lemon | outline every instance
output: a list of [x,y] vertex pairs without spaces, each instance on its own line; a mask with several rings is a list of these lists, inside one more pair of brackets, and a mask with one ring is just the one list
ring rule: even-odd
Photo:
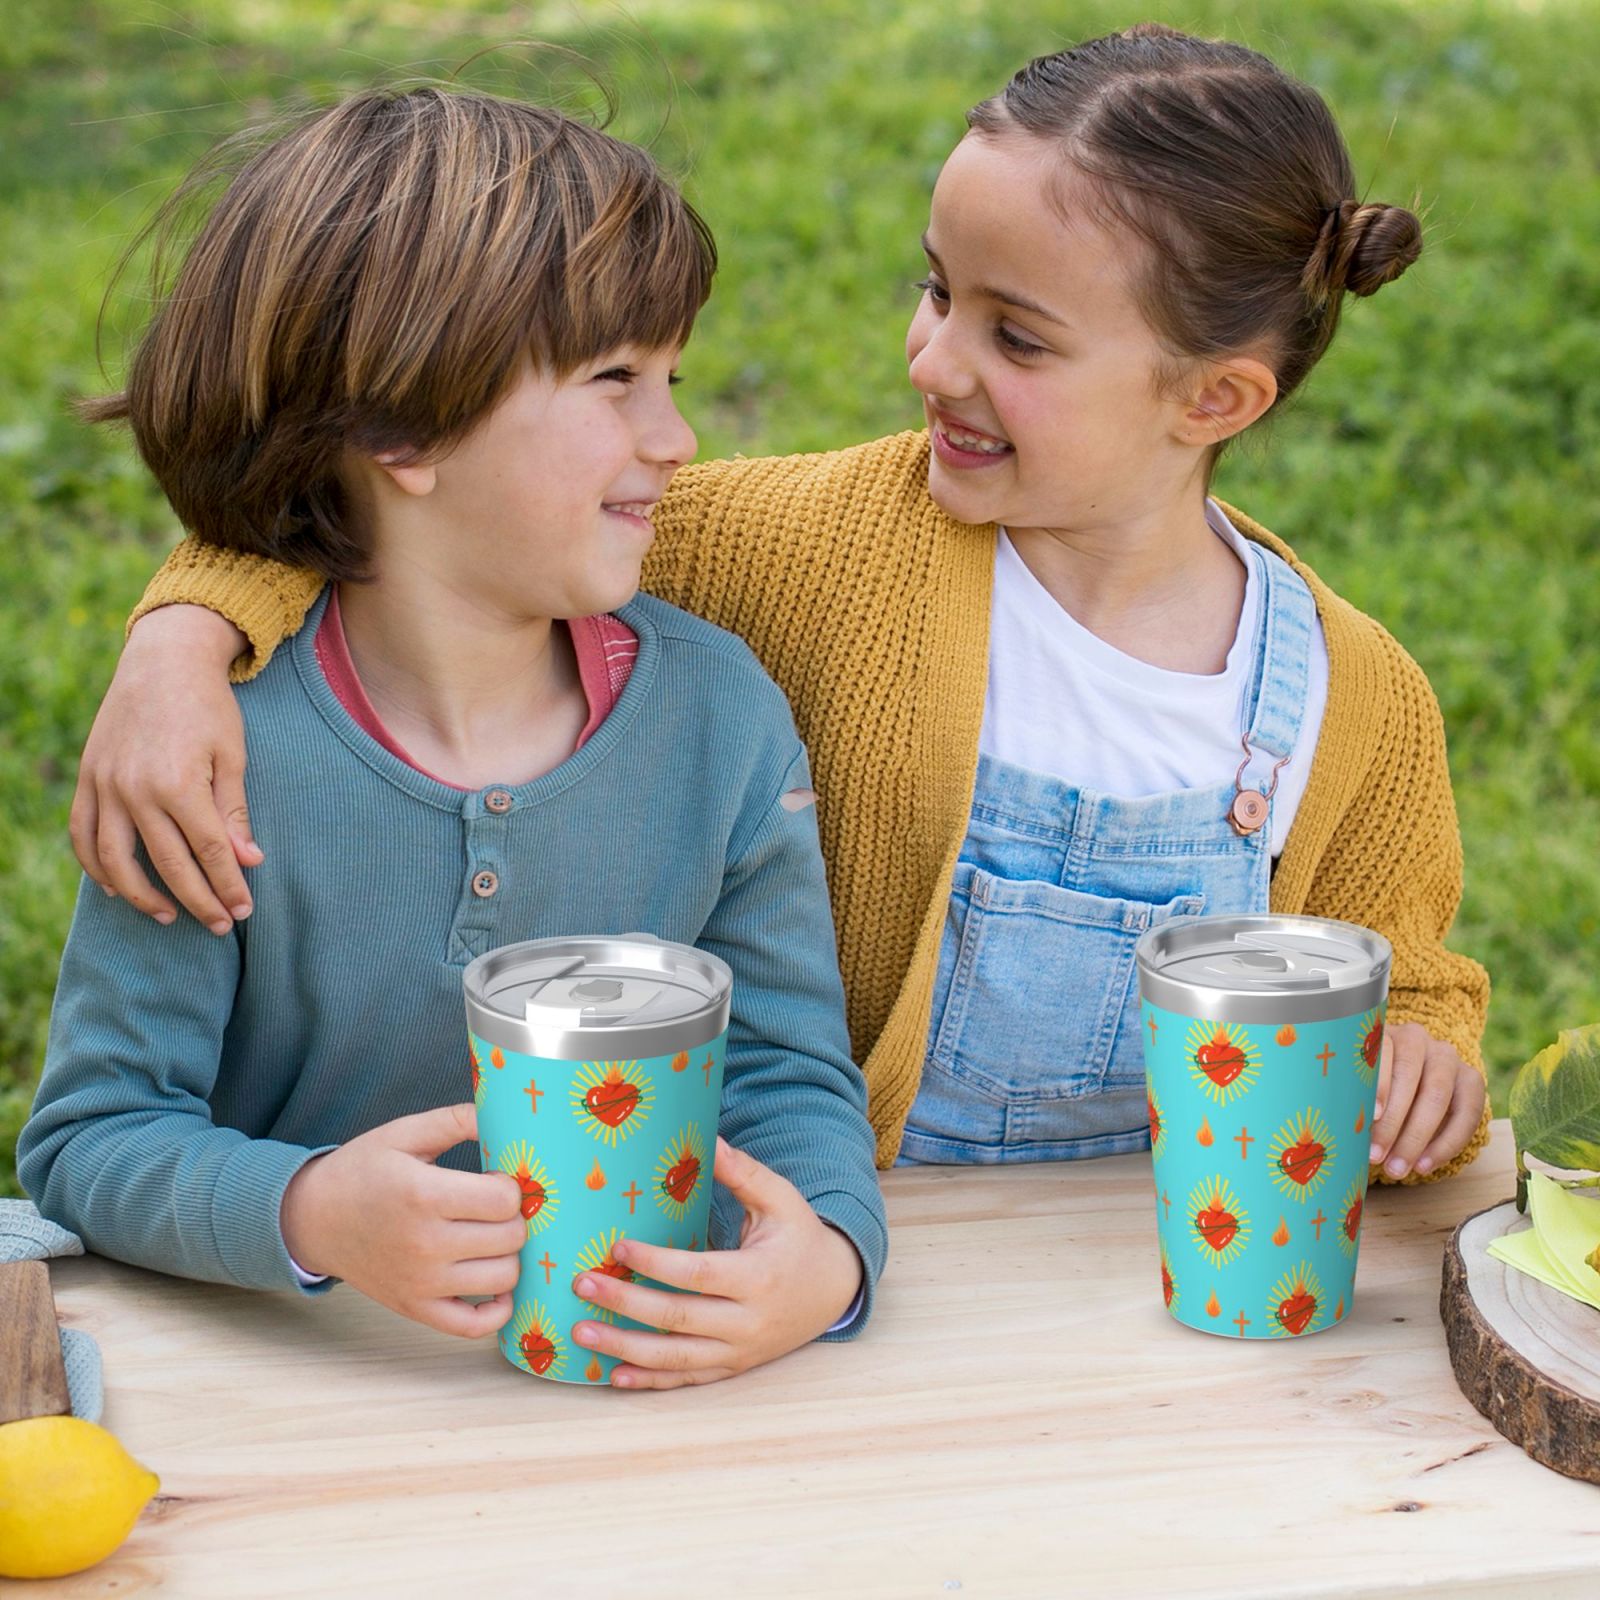
[[104,1559],[124,1541],[146,1504],[159,1488],[159,1480],[130,1457],[112,1434],[91,1422],[52,1415],[0,1425],[0,1577],[25,1578],[62,1576],[80,1571]]

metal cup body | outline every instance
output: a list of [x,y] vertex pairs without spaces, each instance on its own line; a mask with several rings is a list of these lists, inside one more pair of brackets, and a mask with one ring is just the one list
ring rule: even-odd
[[[499,1333],[499,1350],[512,1365],[537,1377],[582,1384],[605,1384],[618,1361],[575,1344],[570,1331],[580,1318],[638,1326],[577,1297],[572,1286],[579,1273],[632,1276],[611,1254],[621,1237],[692,1251],[706,1246],[732,978],[723,962],[689,947],[631,936],[627,939],[541,940],[494,950],[469,966],[464,980],[482,1169],[508,1172],[519,1184],[526,1230],[512,1317]],[[549,964],[553,951],[585,951],[628,980],[659,976],[675,963],[693,962],[697,973],[710,975],[707,1003],[691,1013],[635,1026],[554,1025],[518,1016],[494,992],[519,998],[518,975]]]
[[[1294,1338],[1333,1327],[1350,1315],[1369,1167],[1368,1157],[1390,962],[1387,941],[1367,930],[1314,918],[1258,917],[1177,918],[1141,938],[1138,953],[1162,1294],[1171,1316],[1188,1327],[1228,1338]],[[1174,977],[1162,959],[1195,937],[1198,923],[1209,937],[1239,938],[1248,963],[1239,986]],[[1336,986],[1320,988],[1290,968],[1275,991],[1274,948],[1314,947],[1323,938],[1353,953],[1349,967]]]

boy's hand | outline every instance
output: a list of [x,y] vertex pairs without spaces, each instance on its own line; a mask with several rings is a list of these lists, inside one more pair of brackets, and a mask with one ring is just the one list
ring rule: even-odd
[[588,1301],[664,1331],[657,1333],[619,1328],[600,1321],[580,1321],[572,1330],[578,1344],[623,1359],[609,1380],[618,1387],[664,1388],[711,1383],[779,1357],[825,1332],[849,1306],[861,1284],[861,1260],[847,1237],[820,1220],[804,1197],[785,1178],[718,1138],[713,1173],[745,1207],[739,1250],[688,1252],[623,1239],[613,1249],[613,1258],[641,1275],[692,1293],[673,1293],[595,1273],[582,1273],[575,1281],[576,1292]]
[[1418,1023],[1399,1023],[1384,1028],[1370,1158],[1391,1179],[1403,1178],[1411,1169],[1425,1175],[1463,1150],[1479,1126],[1486,1092],[1484,1076],[1463,1060],[1452,1045],[1434,1038]]
[[151,861],[177,899],[212,932],[225,935],[253,904],[239,865],[257,866],[263,854],[252,838],[244,793],[245,749],[241,717],[227,680],[229,664],[248,641],[229,621],[201,607],[185,605],[153,610],[135,625],[96,718],[82,758],[69,824],[75,854],[89,878],[165,924],[175,920],[176,908],[150,882],[133,857],[136,836],[142,838]]
[[[517,1182],[506,1173],[473,1173],[435,1167],[436,1157],[459,1143],[476,1138],[476,1110],[470,1103],[394,1119],[305,1164],[291,1181],[282,1200],[281,1225],[288,1252],[306,1272],[340,1277],[369,1297],[407,1317],[453,1335],[475,1338],[494,1333],[509,1319],[525,1231]],[[464,1295],[493,1295],[494,1300],[474,1305],[455,1298]]]

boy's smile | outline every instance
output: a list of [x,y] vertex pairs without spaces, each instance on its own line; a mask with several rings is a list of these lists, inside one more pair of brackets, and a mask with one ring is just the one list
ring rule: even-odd
[[697,440],[670,395],[678,350],[609,352],[559,380],[527,367],[499,403],[450,448],[423,466],[380,463],[391,487],[380,482],[372,563],[380,585],[399,568],[425,567],[448,590],[481,611],[489,625],[600,614],[624,604],[637,592],[641,564],[654,536],[652,514],[677,467],[693,456]]

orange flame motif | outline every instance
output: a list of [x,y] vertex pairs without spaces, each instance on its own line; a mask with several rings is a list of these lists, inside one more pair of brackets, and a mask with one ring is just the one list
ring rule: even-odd
[[497,1069],[503,1069],[505,1062],[504,1054],[500,1047],[495,1046],[491,1049],[490,1056],[490,1060],[493,1067]]
[[1363,1129],[1365,1125],[1365,1114],[1364,1109],[1358,1112],[1358,1117],[1354,1129],[1355,1133],[1360,1133]]
[[606,1186],[607,1180],[597,1158],[591,1172],[585,1180],[586,1188],[597,1192]]
[[585,1370],[585,1378],[591,1382],[599,1382],[602,1376],[602,1367],[597,1357],[593,1357]]
[[1221,1306],[1214,1288],[1205,1306],[1206,1314],[1213,1318],[1220,1316]]
[[1344,1309],[1342,1295],[1338,1299],[1335,1310],[1334,1317],[1336,1321],[1342,1319]]
[[1287,1047],[1292,1045],[1296,1042],[1298,1035],[1292,1024],[1286,1024],[1277,1031],[1275,1039],[1280,1046]]
[[672,1058],[671,1069],[674,1073],[680,1073],[686,1070],[689,1064],[689,1056],[687,1051],[680,1051]]
[[1214,1135],[1207,1118],[1203,1117],[1201,1126],[1197,1134],[1197,1141],[1204,1147],[1210,1147],[1214,1142]]
[[1286,1245],[1290,1240],[1291,1235],[1284,1218],[1280,1216],[1279,1226],[1271,1236],[1274,1245],[1281,1247]]

